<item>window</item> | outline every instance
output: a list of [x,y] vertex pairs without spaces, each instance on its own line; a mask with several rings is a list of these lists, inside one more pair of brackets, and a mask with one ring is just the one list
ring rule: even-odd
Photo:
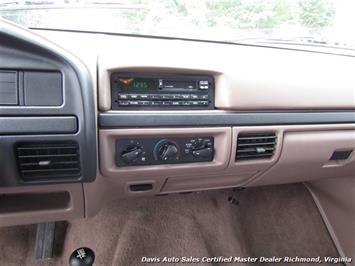
[[229,42],[256,42],[265,41],[301,43],[308,45],[344,47],[355,49],[355,1],[351,0],[141,0],[121,1],[99,0],[71,0],[53,1],[49,0],[17,1],[6,0],[0,2],[0,16],[4,18],[31,28],[61,29],[68,30],[119,33],[125,34],[148,35]]

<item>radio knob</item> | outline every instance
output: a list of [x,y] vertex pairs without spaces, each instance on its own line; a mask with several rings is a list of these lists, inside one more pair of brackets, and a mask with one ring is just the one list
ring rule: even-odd
[[172,142],[168,142],[166,143],[161,145],[158,149],[158,159],[162,161],[168,161],[176,159],[179,154],[179,150],[177,146],[173,143]]

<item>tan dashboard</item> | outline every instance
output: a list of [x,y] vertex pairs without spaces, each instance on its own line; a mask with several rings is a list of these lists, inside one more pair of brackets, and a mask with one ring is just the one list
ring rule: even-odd
[[[72,55],[28,31],[15,27],[14,33],[22,44],[20,48],[28,54],[28,69],[39,69],[45,65],[47,71],[59,71],[63,76],[63,106],[26,106],[25,98],[16,106],[0,106],[1,118],[0,128],[3,153],[11,159],[11,163],[0,163],[5,175],[0,192],[8,199],[0,208],[1,225],[36,222],[92,216],[98,212],[105,204],[115,199],[222,188],[241,187],[320,180],[329,177],[344,177],[355,171],[355,150],[355,61],[353,56],[254,46],[160,39],[140,38],[99,34],[94,35],[65,32],[36,31],[70,51]],[[208,101],[208,108],[184,109],[163,108],[147,109],[114,109],[112,102],[121,100],[113,97],[111,76],[115,73],[132,73],[166,77],[179,76],[187,77],[208,83],[208,93],[164,93],[173,98],[166,101],[184,105],[185,99],[175,101],[175,97],[191,97],[188,102]],[[16,144],[25,141],[66,141],[79,143],[82,179],[50,180],[50,182],[22,183],[17,167],[15,150]],[[11,47],[0,47],[2,56],[1,69],[11,69],[21,77],[25,74],[19,65],[23,64],[23,57],[15,57]],[[35,129],[28,120],[25,127],[16,127],[22,123],[8,122],[10,117],[17,117],[16,121],[25,121],[30,116],[51,119],[48,123],[37,120]],[[68,131],[56,122],[62,115],[68,120],[67,115],[75,127]],[[136,151],[142,164],[124,165],[122,157],[136,156]],[[27,41],[43,50],[40,58],[34,55]],[[205,146],[193,145],[201,139],[207,142]],[[6,125],[21,131],[13,132]],[[157,96],[158,89],[148,97]],[[151,158],[139,156],[145,152]],[[169,156],[174,159],[165,161]],[[71,64],[62,64],[66,60]]]
[[[298,51],[294,52],[284,49],[261,48],[250,46],[241,46],[201,43],[185,43],[181,41],[160,41],[145,39],[132,43],[129,38],[122,38],[119,43],[112,42],[107,46],[108,50],[99,55],[98,63],[99,93],[99,111],[106,111],[111,110],[110,74],[116,71],[133,72],[188,74],[208,74],[213,76],[216,84],[215,95],[215,108],[223,110],[248,110],[252,111],[281,110],[343,110],[355,108],[355,95],[354,91],[355,77],[355,63],[352,57]],[[118,50],[131,52],[128,53],[117,53]]]
[[[176,128],[122,129],[100,130],[100,168],[102,175],[99,179],[123,185],[124,189],[121,196],[161,194],[173,192],[181,192],[228,187],[247,186],[298,182],[329,177],[342,177],[355,170],[355,158],[352,153],[345,159],[332,159],[333,152],[355,149],[355,125],[340,124],[338,125],[311,125],[289,126],[263,126],[241,127],[207,128]],[[215,156],[212,162],[164,165],[119,167],[115,165],[115,141],[123,138],[142,137],[148,137],[153,135],[174,137],[179,136],[215,136]],[[238,160],[236,156],[238,149],[238,136],[248,133],[261,136],[265,133],[275,133],[275,142],[273,154],[269,159],[250,158],[249,160]],[[151,190],[143,191],[133,191],[129,188],[136,184],[152,184]]]

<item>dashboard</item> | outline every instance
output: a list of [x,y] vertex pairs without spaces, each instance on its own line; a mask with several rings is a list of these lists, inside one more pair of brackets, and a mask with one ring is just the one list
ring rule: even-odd
[[355,171],[354,143],[355,137],[355,56],[255,46],[175,40],[154,39],[124,36],[39,30],[32,32],[1,21],[0,46],[0,188],[0,225],[24,224],[93,216],[106,204],[117,199],[234,187],[245,187],[300,182],[348,176]]

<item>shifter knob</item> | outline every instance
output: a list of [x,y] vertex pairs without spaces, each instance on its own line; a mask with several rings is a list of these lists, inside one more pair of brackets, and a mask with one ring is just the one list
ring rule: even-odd
[[71,255],[69,259],[69,266],[92,266],[94,262],[95,258],[95,254],[94,253],[90,248],[85,247],[81,247],[81,248],[76,249]]

